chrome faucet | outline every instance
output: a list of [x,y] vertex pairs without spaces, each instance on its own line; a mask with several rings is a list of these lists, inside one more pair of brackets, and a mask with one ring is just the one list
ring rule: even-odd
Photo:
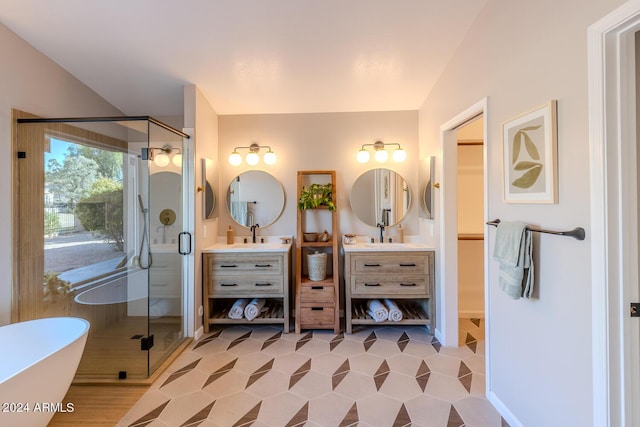
[[251,225],[250,228],[252,235],[252,243],[256,243],[256,229],[259,228],[259,224],[253,224],[255,225]]
[[380,243],[383,243],[384,241],[383,233],[385,229],[385,227],[384,223],[378,223],[377,226],[378,227],[380,228],[380,235],[379,239]]

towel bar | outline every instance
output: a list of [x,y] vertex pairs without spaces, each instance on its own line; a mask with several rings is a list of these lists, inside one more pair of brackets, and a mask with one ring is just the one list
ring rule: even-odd
[[[549,234],[568,236],[573,237],[578,240],[585,240],[585,230],[581,227],[577,227],[571,230],[567,231],[556,231],[552,230],[540,229],[533,227],[529,227],[531,231]],[[488,225],[496,226],[497,227],[500,222],[500,218],[486,223]]]

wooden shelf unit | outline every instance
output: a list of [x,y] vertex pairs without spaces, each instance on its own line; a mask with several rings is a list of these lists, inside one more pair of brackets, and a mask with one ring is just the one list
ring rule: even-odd
[[[336,334],[340,332],[339,297],[338,231],[337,216],[337,211],[332,211],[325,207],[303,210],[297,209],[296,268],[295,317],[295,332],[300,333],[302,329],[333,329]],[[316,170],[314,171],[298,171],[297,178],[297,200],[299,200],[303,187],[315,183],[323,184],[332,183],[332,200],[336,203],[336,171]],[[315,251],[327,253],[327,277],[320,281],[311,281],[306,273],[307,269],[306,255]],[[303,233],[310,232],[321,232],[321,229],[307,229],[307,227],[318,227],[318,224],[311,225],[308,216],[318,216],[322,222],[327,224],[327,230],[330,234],[331,240],[327,242],[303,242]]]

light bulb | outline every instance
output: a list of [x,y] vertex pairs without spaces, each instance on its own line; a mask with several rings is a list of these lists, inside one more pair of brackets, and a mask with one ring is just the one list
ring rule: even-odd
[[374,157],[376,161],[380,163],[385,162],[387,161],[388,157],[388,153],[387,151],[383,149],[380,149],[376,151]]
[[271,165],[275,164],[277,157],[276,159],[276,154],[272,151],[270,150],[264,154],[263,159],[266,165]]
[[178,153],[179,154],[175,154],[172,159],[172,163],[177,167],[182,167],[182,154]]
[[368,162],[370,158],[370,154],[366,149],[362,148],[358,151],[357,155],[357,159],[359,163],[366,163]]
[[228,159],[229,163],[233,166],[237,166],[241,164],[242,163],[242,159],[241,154],[234,150],[230,155]]
[[259,157],[257,153],[255,152],[251,152],[249,153],[248,153],[245,159],[246,161],[249,165],[253,166],[257,165],[259,161]]
[[397,162],[401,162],[405,161],[407,156],[405,150],[401,148],[397,148],[393,153],[392,156],[393,160]]
[[166,154],[162,153],[161,153],[154,155],[154,163],[159,167],[166,167],[169,163],[169,158]]

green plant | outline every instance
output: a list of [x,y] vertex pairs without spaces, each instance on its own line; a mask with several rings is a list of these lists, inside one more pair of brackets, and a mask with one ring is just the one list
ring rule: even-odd
[[330,210],[336,210],[336,204],[334,203],[332,194],[333,188],[331,183],[325,184],[317,184],[313,183],[308,188],[303,186],[300,197],[298,201],[298,209],[303,210],[325,206]]

